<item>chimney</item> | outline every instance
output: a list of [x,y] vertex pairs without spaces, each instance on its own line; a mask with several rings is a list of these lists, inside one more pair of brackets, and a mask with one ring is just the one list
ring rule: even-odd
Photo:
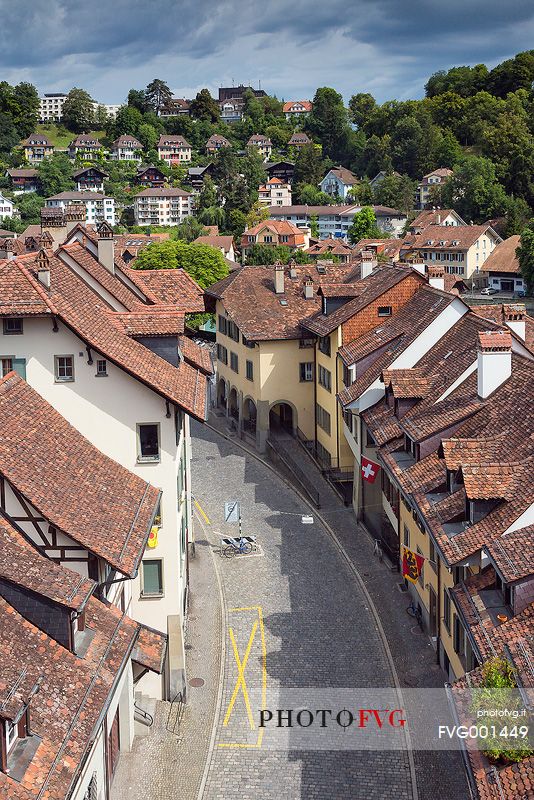
[[445,290],[444,271],[443,267],[435,266],[428,266],[428,273],[429,285],[435,288],[443,291]]
[[13,237],[6,237],[3,244],[2,250],[6,252],[4,257],[8,260],[12,260],[17,256],[14,252],[14,241]]
[[309,277],[304,283],[304,295],[305,299],[313,299],[314,294],[313,291],[313,281]]
[[361,279],[365,278],[369,276],[377,266],[377,261],[375,253],[369,250],[364,250],[361,254]]
[[45,249],[41,249],[38,254],[36,259],[37,269],[37,276],[40,283],[49,291],[51,283],[50,276],[49,256]]
[[526,308],[524,304],[503,305],[503,315],[507,326],[523,340],[526,338],[526,324],[525,322]]
[[275,294],[283,294],[285,290],[284,283],[284,266],[278,262],[274,267],[274,272]]
[[479,332],[478,337],[477,388],[479,397],[485,399],[511,376],[512,364],[512,338],[509,332],[502,330],[493,330],[484,332]]
[[296,266],[296,262],[294,259],[290,259],[288,263],[289,269],[289,275],[291,279],[295,279],[297,276]]
[[80,223],[85,223],[86,219],[86,208],[83,203],[68,205],[65,210],[66,230],[67,238],[73,229]]
[[98,262],[107,269],[110,273],[115,274],[114,249],[114,235],[112,229],[107,222],[102,222],[97,226],[98,240],[97,244],[98,252]]

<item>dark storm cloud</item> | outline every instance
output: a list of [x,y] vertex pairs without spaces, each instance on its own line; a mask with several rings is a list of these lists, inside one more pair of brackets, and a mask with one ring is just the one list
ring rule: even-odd
[[380,99],[420,95],[430,73],[457,64],[485,62],[491,65],[531,45],[534,40],[534,9],[532,0],[515,0],[510,5],[499,0],[373,0],[221,0],[148,0],[92,0],[91,4],[65,0],[0,0],[0,65],[7,80],[31,80],[42,90],[82,85],[106,102],[122,100],[131,86],[143,86],[156,75],[165,78],[177,93],[189,93],[205,85],[213,88],[232,77],[245,81],[261,78],[265,87],[281,96],[311,96],[317,85],[333,85],[347,96],[356,91],[370,90]]

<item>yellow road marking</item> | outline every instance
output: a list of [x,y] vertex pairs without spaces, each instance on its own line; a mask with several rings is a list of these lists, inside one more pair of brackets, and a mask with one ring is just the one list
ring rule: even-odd
[[253,626],[249,639],[243,660],[241,663],[234,635],[233,629],[229,627],[229,635],[231,640],[235,658],[238,669],[238,676],[230,702],[222,725],[227,727],[231,714],[240,686],[242,687],[243,695],[251,729],[255,729],[254,721],[251,709],[244,673],[258,625],[258,620],[256,620]]
[[[230,613],[253,611],[257,613],[258,619],[254,622],[245,653],[241,662],[234,634],[233,628],[229,627],[229,634],[238,670],[238,676],[222,726],[227,726],[238,694],[241,686],[243,692],[250,728],[254,730],[255,726],[245,679],[245,670],[259,624],[262,655],[262,708],[266,707],[267,672],[266,661],[267,657],[262,606],[249,606],[229,609]],[[231,742],[219,742],[218,747],[237,748],[261,748],[265,729],[261,728],[258,733],[257,743]]]
[[196,499],[194,502],[195,506],[208,525],[211,525],[210,521],[208,517]]

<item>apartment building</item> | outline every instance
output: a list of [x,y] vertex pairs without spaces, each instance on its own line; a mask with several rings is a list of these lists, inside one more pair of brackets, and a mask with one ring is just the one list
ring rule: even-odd
[[192,215],[192,194],[176,188],[147,188],[138,194],[134,200],[134,216],[137,225],[165,225],[171,226],[180,224],[186,218]]
[[260,203],[268,207],[275,206],[291,206],[292,198],[292,193],[291,186],[287,183],[283,183],[279,178],[271,178],[267,183],[258,187],[258,198]]
[[425,209],[432,205],[432,189],[437,188],[442,188],[454,173],[450,168],[439,168],[428,174],[423,177],[418,185],[417,190],[416,198],[419,208]]
[[[96,451],[116,463],[115,471],[126,468],[133,474],[127,479],[118,474],[105,484],[145,500],[138,503],[138,521],[147,520],[142,534],[135,531],[131,520],[124,527],[127,545],[120,545],[115,525],[109,542],[102,532],[111,528],[102,517],[99,523],[97,511],[105,516],[108,504],[94,499],[94,513],[79,514],[80,505],[70,501],[74,491],[62,493],[70,502],[55,520],[63,535],[111,564],[103,578],[113,581],[109,597],[137,620],[169,636],[172,652],[182,655],[167,664],[167,685],[148,675],[142,678],[142,691],[154,697],[168,696],[184,687],[183,629],[187,600],[187,541],[191,534],[189,413],[201,421],[205,418],[208,366],[205,352],[184,338],[184,314],[204,309],[201,290],[182,270],[136,272],[115,259],[113,232],[103,223],[98,234],[76,223],[67,234],[67,241],[54,253],[46,248],[5,261],[0,282],[5,303],[2,370],[15,369]],[[72,568],[84,575],[92,568],[81,558],[71,562]],[[73,458],[71,453],[57,458],[51,476]],[[64,480],[80,482],[80,474],[67,470]],[[57,538],[45,547],[67,547],[65,539]],[[92,483],[90,465],[97,462],[94,452],[87,464],[87,481]],[[157,513],[143,510],[150,497],[153,510],[159,497]],[[124,508],[124,503],[110,500],[109,510]],[[42,499],[42,491],[32,499],[37,506]],[[140,548],[135,558],[131,551],[136,542]],[[58,435],[68,451],[68,437]],[[8,299],[15,296],[26,300],[23,304]],[[129,581],[114,582],[123,573]],[[115,474],[106,460],[108,477]],[[20,482],[19,493],[30,488]],[[144,484],[140,496],[136,487]]]
[[113,160],[141,163],[141,153],[143,149],[143,145],[136,137],[129,135],[120,135],[112,144],[110,151],[110,158]]
[[447,274],[460,276],[466,279],[479,278],[480,273],[484,271],[484,265],[495,247],[503,240],[489,224],[481,225],[430,225],[424,228],[422,232],[406,239],[401,252],[408,260],[415,259],[420,260],[428,266],[442,266]]
[[[63,115],[63,106],[68,94],[64,93],[46,93],[40,98],[39,119],[40,122],[60,122]],[[99,106],[103,106],[106,111],[107,115],[110,119],[115,119],[118,111],[121,106],[120,104],[106,104],[95,102],[93,104],[95,111]]]
[[115,208],[115,203],[114,199],[96,191],[65,191],[46,199],[45,206],[48,209],[56,209],[59,211],[65,211],[71,206],[75,206],[84,205],[86,214],[85,222],[94,225],[105,222],[112,226],[116,225]]
[[187,142],[183,136],[162,134],[157,145],[158,157],[170,166],[191,161],[191,145]]
[[268,160],[272,152],[272,143],[269,138],[261,134],[254,134],[249,139],[247,143],[247,147],[257,149],[263,158],[264,162]]
[[[319,238],[335,237],[346,240],[354,215],[362,209],[362,205],[320,206],[294,205],[287,207],[271,207],[270,212],[272,218],[288,220],[298,227],[310,227],[311,223],[316,221],[319,232]],[[398,237],[402,235],[407,218],[405,214],[395,209],[382,206],[373,206],[378,228],[389,236]]]
[[68,154],[71,159],[74,159],[78,157],[84,160],[92,160],[96,159],[101,155],[103,146],[93,135],[87,134],[80,134],[71,141],[68,148]]
[[243,255],[246,256],[248,250],[252,245],[257,244],[277,246],[278,245],[284,245],[294,249],[306,249],[309,245],[309,230],[298,227],[288,222],[270,219],[259,223],[251,228],[246,228],[241,239],[241,247]]
[[104,193],[105,189],[104,184],[105,179],[109,178],[109,174],[103,170],[95,166],[90,166],[74,171],[72,175],[74,181],[78,192],[90,191]]
[[54,147],[51,141],[43,134],[33,133],[22,142],[23,155],[25,160],[32,164],[39,164],[46,158],[54,154]]

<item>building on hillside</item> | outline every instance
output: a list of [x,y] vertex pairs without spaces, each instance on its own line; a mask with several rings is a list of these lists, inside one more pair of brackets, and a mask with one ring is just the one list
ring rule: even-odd
[[292,184],[294,173],[294,162],[290,161],[279,161],[277,162],[267,162],[264,164],[264,168],[269,178],[278,178],[284,183]]
[[162,171],[159,168],[152,165],[139,167],[136,175],[134,179],[134,183],[145,187],[146,188],[159,188],[163,187],[166,181],[166,177]]
[[128,265],[136,258],[140,251],[151,244],[166,241],[170,238],[170,234],[165,232],[160,233],[144,234],[133,233],[114,235],[115,247],[115,255]]
[[159,115],[161,117],[170,117],[181,116],[190,114],[190,107],[191,101],[183,98],[172,98],[168,104],[160,110]]
[[38,191],[40,187],[39,175],[37,170],[33,168],[11,168],[6,171],[6,176],[10,179],[13,192],[18,193],[33,191]]
[[[11,800],[37,800],[44,793],[50,797],[103,798],[111,785],[121,752],[131,750],[134,737],[134,680],[144,671],[161,674],[166,658],[167,644],[164,636],[134,621],[114,605],[108,606],[97,597],[97,581],[80,576],[71,566],[60,565],[41,555],[29,544],[19,525],[3,518],[0,524],[0,617],[2,693],[2,726],[5,730],[0,771],[0,794]],[[0,390],[14,382],[11,376],[0,383]],[[115,528],[120,537],[127,531]]]
[[[63,115],[63,106],[68,94],[64,93],[46,93],[39,99],[40,103],[39,114],[39,121],[44,123],[49,122],[61,122]],[[114,120],[121,105],[119,104],[104,104],[94,101],[93,104],[95,111],[100,107],[104,108],[108,117]]]
[[362,239],[353,246],[353,258],[361,257],[362,251],[368,251],[374,254],[378,259],[379,255],[383,259],[393,263],[400,261],[400,255],[403,245],[403,241],[399,239]]
[[342,200],[346,200],[348,193],[358,185],[359,179],[356,175],[346,168],[341,166],[329,170],[319,185],[321,191],[331,196]]
[[427,227],[436,225],[443,226],[464,226],[468,224],[453,209],[438,209],[422,210],[409,225],[408,230],[408,234],[418,234],[423,232]]
[[134,162],[141,163],[141,154],[143,150],[143,145],[136,137],[124,134],[118,137],[112,144],[110,151],[110,158],[113,160]]
[[136,225],[148,226],[153,225],[175,226],[183,222],[186,217],[192,216],[192,194],[177,188],[147,188],[134,197],[134,213]]
[[448,168],[439,168],[424,176],[418,185],[416,198],[419,209],[425,209],[432,204],[432,189],[437,187],[442,188],[453,174],[452,170]]
[[298,131],[293,134],[288,142],[288,148],[296,148],[297,150],[307,145],[312,144],[312,140],[302,131]]
[[307,255],[317,261],[317,259],[326,259],[334,257],[342,263],[345,263],[353,259],[353,247],[344,242],[332,237],[328,237],[313,244],[305,251]]
[[313,108],[312,102],[308,100],[301,100],[299,101],[289,101],[284,103],[283,108],[283,113],[285,114],[286,120],[294,120],[296,121],[308,117]]
[[108,173],[96,166],[92,166],[83,168],[74,172],[72,176],[78,192],[87,191],[94,191],[102,193],[105,191],[104,184],[104,180],[110,177]]
[[39,164],[46,158],[54,154],[54,146],[50,140],[45,134],[33,133],[22,142],[23,155],[25,160],[32,164]]
[[521,273],[516,251],[520,243],[520,235],[514,235],[497,244],[484,263],[482,272],[487,273],[489,286],[499,291],[516,292],[522,293],[526,292],[526,284]]
[[12,218],[18,216],[20,216],[12,200],[8,198],[4,197],[3,193],[0,190],[0,220],[7,218]]
[[272,150],[272,143],[270,139],[262,134],[253,134],[249,139],[247,143],[247,147],[257,149],[265,161],[269,160]]
[[108,197],[101,193],[84,191],[65,191],[46,199],[45,206],[47,209],[58,210],[60,213],[67,210],[71,206],[85,206],[86,215],[85,220],[88,223],[94,225],[104,221],[113,227],[116,223],[115,210],[115,203],[114,198]]
[[68,154],[71,159],[78,157],[84,160],[93,160],[98,158],[102,151],[102,145],[97,138],[89,134],[80,134],[71,141],[68,148]]
[[207,154],[215,154],[223,148],[231,146],[231,143],[223,136],[219,134],[212,134],[206,143],[206,150]]
[[191,146],[183,136],[176,135],[162,134],[157,145],[158,157],[170,166],[191,161],[191,154],[192,150]]
[[[54,425],[45,425],[50,434],[57,433],[53,451],[47,438],[39,439],[38,416],[27,401],[18,403],[17,412],[26,421],[20,425],[29,447],[28,463],[47,464],[44,479],[30,468],[31,480],[18,482],[19,493],[33,491],[28,501],[42,513],[31,511],[33,517],[44,516],[43,531],[49,548],[68,546],[65,536],[109,563],[109,569],[100,566],[97,580],[108,599],[139,621],[169,636],[169,659],[165,682],[142,676],[136,690],[155,697],[173,697],[185,687],[183,630],[187,599],[187,544],[191,536],[191,502],[189,414],[202,421],[206,415],[208,366],[203,349],[184,341],[184,314],[205,309],[200,288],[183,270],[132,270],[115,257],[113,231],[103,223],[97,232],[76,223],[54,254],[51,247],[4,262],[0,283],[3,305],[5,347],[12,364],[3,363],[3,370],[14,369],[54,408]],[[86,558],[68,565],[84,575],[93,569]],[[21,447],[21,437],[4,437],[4,447]],[[74,472],[60,467],[74,458],[82,471]],[[77,459],[82,440],[92,453]],[[60,501],[53,517],[49,499],[57,496]],[[105,486],[99,478],[98,463],[106,474]],[[8,469],[17,469],[15,452]]]
[[460,276],[465,279],[472,279],[480,280],[480,274],[483,270],[485,262],[495,248],[502,240],[494,230],[488,224],[478,225],[451,226],[447,225],[432,225],[427,227],[419,234],[405,240],[402,253],[408,260],[419,259],[429,266],[438,264],[444,267],[446,273]]
[[[320,238],[334,237],[346,240],[354,215],[363,209],[361,205],[321,206],[296,205],[288,207],[271,207],[270,214],[275,219],[284,219],[290,221],[298,227],[309,227],[317,223]],[[395,237],[401,236],[407,219],[404,213],[392,208],[381,206],[373,206],[378,226],[383,232]]]
[[236,256],[234,246],[234,241],[232,236],[228,236],[215,234],[208,234],[204,235],[201,235],[194,240],[193,244],[204,244],[218,249],[228,261],[235,262]]
[[244,96],[246,91],[251,91],[255,97],[261,98],[266,96],[266,92],[261,89],[256,89],[242,84],[238,86],[226,87],[220,87],[218,91],[218,101],[221,112],[221,120],[230,124],[240,121],[243,117],[243,113],[245,102]]
[[242,105],[234,100],[227,100],[219,104],[221,121],[228,124],[232,124],[241,121],[243,117],[242,109]]
[[269,219],[255,225],[249,229],[245,229],[241,239],[241,247],[243,256],[246,256],[249,248],[253,245],[257,244],[274,246],[283,245],[290,247],[292,249],[301,249],[305,250],[309,245],[309,230],[297,227],[290,222]]
[[292,192],[290,184],[284,184],[279,178],[270,178],[266,184],[258,186],[258,199],[261,204],[269,207],[274,206],[291,206],[292,198]]
[[214,168],[213,162],[209,162],[207,165],[188,168],[188,181],[194,191],[198,192],[203,188],[204,181],[207,176],[213,178]]

